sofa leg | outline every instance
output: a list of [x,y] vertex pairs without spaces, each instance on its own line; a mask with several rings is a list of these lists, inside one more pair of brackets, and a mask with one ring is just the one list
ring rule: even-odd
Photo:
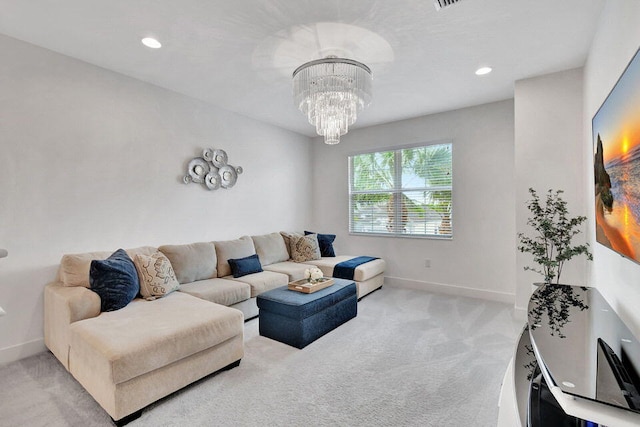
[[367,294],[359,298],[358,301],[362,300],[362,299],[371,294],[377,291],[382,289],[383,287],[384,286],[380,286],[380,287],[375,289]]
[[241,361],[241,359],[238,359],[238,360],[222,368],[218,371],[216,373],[227,371],[239,366]]
[[120,427],[125,425],[132,421],[133,421],[141,417],[142,413],[142,409],[139,410],[129,415],[124,417],[119,420],[112,420],[117,427]]

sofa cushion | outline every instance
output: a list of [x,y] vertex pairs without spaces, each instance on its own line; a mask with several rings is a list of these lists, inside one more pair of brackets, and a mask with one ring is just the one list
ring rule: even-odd
[[292,237],[290,241],[291,251],[291,257],[294,262],[303,262],[311,260],[316,260],[321,258],[317,235],[315,234],[310,234],[297,237]]
[[333,247],[333,243],[336,238],[336,234],[326,234],[316,233],[308,231],[304,231],[305,235],[313,234],[317,234],[320,251],[322,257],[335,257],[335,251]]
[[140,295],[147,300],[153,300],[157,298],[162,297],[178,289],[179,283],[169,260],[162,252],[158,251],[150,256],[140,254],[136,254],[133,260],[138,274],[140,286]]
[[123,249],[119,249],[105,260],[92,260],[90,267],[90,289],[99,295],[101,300],[101,312],[118,310],[124,307],[132,301],[138,294],[140,289],[138,275],[134,263]]
[[263,267],[267,265],[288,260],[290,256],[283,237],[280,233],[276,232],[259,236],[252,236],[252,238],[255,248],[257,254]]
[[[386,262],[382,259],[377,259],[363,264],[362,264],[355,269],[353,280],[360,282],[368,280],[375,276],[384,273],[386,266]],[[312,260],[307,262],[307,264],[315,265],[322,270],[323,274],[327,277],[332,277],[333,273],[333,269],[335,265],[341,262],[356,258],[355,256],[337,256],[335,257],[324,257],[318,260]]]
[[200,280],[209,279],[217,277],[217,260],[215,246],[210,242],[200,242],[182,245],[163,245],[158,248],[170,261],[179,283],[188,283]]
[[249,284],[237,281],[220,278],[213,278],[215,279],[202,280],[181,285],[180,291],[211,302],[228,306],[247,300],[251,297],[251,288]]
[[238,278],[249,274],[258,273],[263,271],[260,261],[257,254],[255,254],[247,257],[235,259],[228,259],[228,262],[231,268],[232,274],[234,278]]
[[174,292],[166,297],[150,302],[139,299],[135,300],[122,310],[101,314],[97,317],[76,322],[71,325],[71,340],[69,360],[69,366],[80,365],[91,366],[97,377],[111,379],[114,384],[118,384],[165,366],[214,346],[243,333],[243,314],[238,310],[212,303],[181,292]]
[[[82,286],[88,288],[90,287],[89,276],[90,265],[92,260],[103,260],[109,257],[112,252],[106,251],[94,252],[75,254],[67,254],[63,255],[58,272],[58,281],[65,286]],[[150,255],[158,249],[154,247],[145,246],[143,247],[125,250],[131,259],[138,253],[146,255]]]
[[269,271],[263,271],[263,272],[251,274],[238,278],[233,278],[232,276],[224,277],[229,279],[243,282],[249,284],[251,288],[251,297],[254,297],[263,292],[282,286],[288,285],[288,276],[285,274]]
[[290,261],[286,261],[272,264],[267,266],[263,266],[264,270],[287,274],[290,282],[302,279],[304,278],[305,270],[316,266],[308,264],[302,263],[298,263]]
[[217,256],[217,261],[218,277],[224,277],[231,274],[231,268],[228,262],[229,259],[235,259],[247,257],[256,253],[253,241],[249,236],[244,236],[239,239],[224,241],[215,241],[214,243]]

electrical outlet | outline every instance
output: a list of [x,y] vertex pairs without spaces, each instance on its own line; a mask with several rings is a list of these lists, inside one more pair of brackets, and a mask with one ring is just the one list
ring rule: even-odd
[[6,313],[2,307],[0,307],[0,317],[4,316]]
[[429,259],[425,259],[424,264],[425,268],[430,268],[431,266],[431,260]]

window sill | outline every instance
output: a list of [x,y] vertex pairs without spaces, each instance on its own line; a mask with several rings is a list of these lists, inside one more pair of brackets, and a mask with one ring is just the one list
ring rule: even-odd
[[349,236],[359,236],[374,237],[397,238],[419,239],[442,240],[446,240],[448,241],[453,240],[453,236],[424,235],[416,235],[398,234],[380,233],[358,232],[349,232]]

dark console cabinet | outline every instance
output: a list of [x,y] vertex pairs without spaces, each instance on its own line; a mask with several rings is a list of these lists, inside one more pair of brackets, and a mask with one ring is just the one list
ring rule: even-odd
[[590,424],[585,420],[580,419],[567,414],[559,404],[551,392],[539,368],[536,368],[530,382],[527,416],[527,425],[530,427],[588,427]]
[[539,427],[589,427],[593,426],[624,427],[640,427],[640,344],[596,289],[592,288],[561,285],[544,285],[537,289],[531,297],[528,309],[528,322],[521,335],[511,367],[513,383],[510,388],[514,390],[516,415],[522,426]]

